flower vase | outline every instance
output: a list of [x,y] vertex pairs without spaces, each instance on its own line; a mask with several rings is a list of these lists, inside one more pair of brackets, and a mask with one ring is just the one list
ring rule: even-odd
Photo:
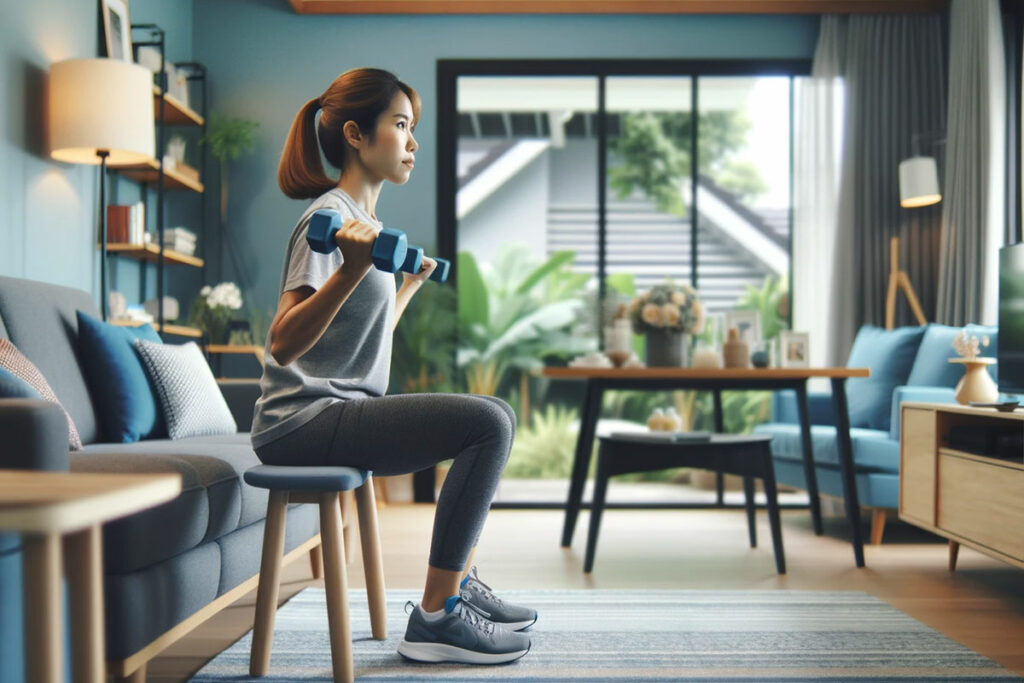
[[993,358],[977,357],[972,359],[962,358],[951,358],[948,362],[963,364],[965,368],[965,373],[955,388],[954,398],[962,405],[966,405],[972,402],[993,403],[997,401],[999,396],[998,388],[986,368],[997,361]]
[[687,366],[688,335],[680,331],[663,330],[648,331],[645,335],[645,362],[648,367],[683,367]]

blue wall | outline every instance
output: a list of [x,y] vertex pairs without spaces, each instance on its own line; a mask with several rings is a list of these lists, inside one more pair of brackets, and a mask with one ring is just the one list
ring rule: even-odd
[[[194,4],[194,34],[197,56],[211,72],[211,101],[215,110],[260,121],[256,153],[231,166],[229,222],[238,255],[252,280],[257,308],[275,308],[285,242],[305,203],[285,198],[276,185],[276,168],[287,131],[297,111],[308,100],[319,95],[340,72],[360,65],[387,68],[417,89],[425,104],[417,132],[417,168],[407,186],[383,189],[376,213],[386,224],[405,229],[415,243],[436,244],[436,60],[484,58],[811,58],[817,34],[817,16],[565,16],[561,15],[427,16],[297,16],[283,0],[221,0]],[[224,279],[236,278],[229,259],[225,259]]]
[[[45,82],[50,65],[58,60],[100,56],[99,2],[88,0],[48,0],[38,3],[5,1],[0,9],[0,65],[3,105],[0,109],[0,225],[0,274],[36,279],[83,288],[96,294],[99,289],[99,259],[96,247],[99,174],[95,167],[56,163],[49,159],[45,131]],[[132,23],[159,23],[167,33],[167,57],[174,62],[193,58],[192,3],[169,0],[132,0],[129,4]],[[130,262],[111,267],[117,285],[136,301],[139,297],[139,264]],[[141,195],[138,184],[114,180],[110,189],[110,201],[136,201]]]
[[[296,16],[284,0],[221,0],[214,2],[171,0],[131,0],[132,23],[156,22],[166,29],[170,61],[196,59],[208,66],[211,110],[260,121],[256,153],[232,165],[229,225],[233,253],[226,254],[215,237],[205,245],[206,282],[239,278],[233,257],[252,280],[255,307],[265,310],[275,308],[284,242],[304,204],[284,197],[276,187],[276,166],[287,129],[300,105],[321,92],[338,73],[355,66],[372,65],[390,69],[419,90],[425,104],[417,135],[421,145],[416,172],[406,187],[384,189],[378,210],[385,222],[407,230],[415,241],[428,245],[436,243],[436,59],[485,58],[808,58],[812,54],[819,21],[813,16],[520,15],[448,16]],[[0,117],[0,274],[34,278],[98,291],[98,256],[94,241],[98,184],[96,168],[54,163],[48,159],[44,137],[45,78],[50,64],[61,59],[99,55],[98,3],[90,0],[48,0],[44,3],[4,3],[0,20],[0,56],[4,102]],[[129,260],[111,259],[111,284],[135,303],[155,294],[154,269]],[[185,312],[205,276],[198,270],[172,265],[167,275],[168,293],[179,296]],[[199,202],[189,193],[169,193],[167,224],[196,227]],[[115,179],[108,201],[130,203],[143,197],[139,185]],[[208,227],[216,227],[217,177],[212,166],[206,180]],[[150,192],[149,217],[152,225],[155,203]],[[189,154],[196,151],[192,135]]]

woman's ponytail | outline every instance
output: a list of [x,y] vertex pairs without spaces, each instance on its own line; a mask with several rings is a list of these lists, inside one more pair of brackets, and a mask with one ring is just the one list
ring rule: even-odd
[[284,147],[278,169],[278,183],[284,194],[293,199],[308,199],[317,197],[335,187],[337,182],[326,175],[321,160],[315,125],[316,114],[320,108],[319,98],[313,98],[301,109],[293,122]]

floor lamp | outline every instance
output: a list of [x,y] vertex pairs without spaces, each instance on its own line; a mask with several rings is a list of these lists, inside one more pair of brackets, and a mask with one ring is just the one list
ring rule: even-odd
[[128,61],[106,58],[65,60],[51,66],[48,87],[48,128],[51,158],[59,161],[100,166],[100,190],[98,214],[101,264],[100,269],[100,306],[103,319],[107,319],[107,273],[106,172],[108,167],[137,165],[155,159],[155,137],[152,74],[145,68]]
[[[936,160],[931,157],[914,156],[901,162],[899,168],[900,203],[903,208],[913,208],[931,205],[940,201]],[[897,289],[901,289],[906,297],[919,325],[925,325],[927,321],[907,273],[900,268],[899,251],[899,235],[890,238],[890,269],[886,301],[886,329],[894,328]]]

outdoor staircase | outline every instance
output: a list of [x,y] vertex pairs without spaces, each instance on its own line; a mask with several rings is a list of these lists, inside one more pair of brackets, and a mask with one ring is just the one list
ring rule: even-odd
[[[638,293],[670,277],[677,282],[691,282],[691,237],[689,220],[657,211],[652,201],[645,199],[608,201],[606,271],[609,275],[617,273],[633,273]],[[760,288],[771,271],[752,256],[747,249],[716,229],[705,220],[699,227],[697,251],[698,291],[709,313],[730,310],[746,292],[748,285]],[[547,254],[562,250],[573,250],[577,254],[574,270],[597,275],[597,206],[590,204],[559,203],[550,205],[548,212]]]

